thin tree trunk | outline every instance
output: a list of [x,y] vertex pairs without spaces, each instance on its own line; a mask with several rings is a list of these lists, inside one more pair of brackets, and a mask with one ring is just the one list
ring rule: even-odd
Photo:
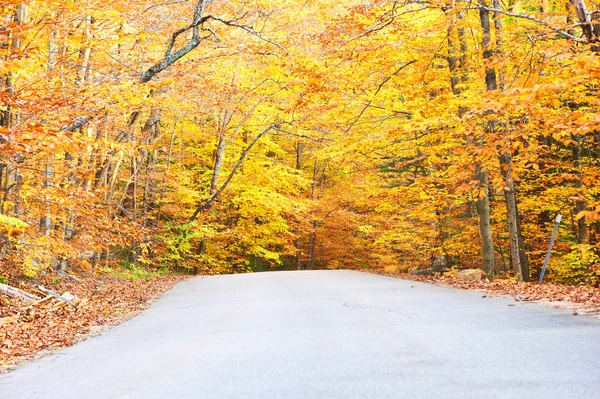
[[458,37],[460,54],[458,59],[460,64],[458,66],[460,71],[461,83],[465,83],[469,80],[468,65],[468,44],[465,32],[464,21],[464,16],[462,12],[458,14],[457,29],[457,33]]
[[[0,213],[5,213],[4,205],[11,200],[11,190],[14,205],[12,210],[17,217],[20,215],[20,189],[23,183],[19,164],[23,161],[23,157],[17,154],[12,156],[12,162],[7,161],[2,162],[2,167],[5,177],[3,181],[3,197],[0,202]],[[19,123],[19,113],[13,110],[10,104],[5,104],[5,108],[1,116],[1,126],[9,130]],[[17,6],[10,21],[16,26],[22,25],[27,23],[28,15],[28,6],[23,3]],[[9,29],[8,37],[11,49],[16,52],[20,51],[22,46],[21,29]],[[6,86],[6,91],[9,98],[13,98],[15,90],[14,75],[9,71],[2,79]],[[7,141],[0,135],[0,142],[5,143]],[[9,214],[8,209],[5,214]],[[0,178],[2,177],[2,173],[0,173]]]
[[521,266],[521,269],[524,281],[529,282],[530,280],[530,269],[528,256],[526,250],[525,243],[521,228],[521,221],[519,212],[518,207],[518,202],[515,201],[515,212],[517,216],[517,224],[519,248],[519,254]]
[[[575,143],[573,149],[573,155],[575,170],[576,168],[577,178],[575,181],[575,186],[577,189],[579,195],[583,198],[583,177],[582,170],[581,147],[581,136],[578,135],[574,137]],[[581,218],[577,220],[577,238],[579,244],[589,244],[588,230],[585,218]],[[581,200],[576,202],[576,213],[578,214],[582,211],[586,210],[588,204],[584,201]]]
[[588,11],[584,0],[570,0],[574,8],[580,23],[580,25],[584,35],[588,40],[591,44],[595,38],[592,22],[591,15]]
[[[43,231],[43,235],[46,237],[50,237],[51,227],[51,221],[50,216],[46,215],[41,218],[40,227]],[[44,181],[43,188],[47,189],[52,186],[51,180],[53,173],[53,169],[51,165],[46,165],[44,173]],[[47,205],[45,202],[45,208]]]
[[456,29],[457,19],[454,1],[451,1],[444,6],[444,12],[446,16],[447,34],[448,55],[447,56],[450,74],[450,83],[452,91],[455,95],[460,94],[460,90],[458,87],[460,80],[459,81],[458,71]]
[[213,174],[211,182],[210,190],[209,194],[212,196],[216,193],[218,185],[218,181],[222,165],[225,150],[227,145],[227,141],[225,139],[223,135],[220,135],[217,143],[217,147],[215,151]]
[[295,143],[296,161],[295,167],[297,170],[301,170],[302,166],[302,157],[305,144],[300,142]]
[[[491,225],[489,195],[489,179],[487,170],[483,170],[481,165],[476,165],[476,176],[479,183],[479,197],[476,204],[479,216],[479,224],[480,236],[482,244],[482,269],[489,278],[493,278],[494,272],[494,252],[493,239],[491,231]],[[497,90],[496,74],[494,69],[490,66],[493,54],[491,47],[491,31],[489,13],[486,9],[480,9],[480,20],[482,31],[482,46],[484,62],[486,87],[488,91]],[[485,1],[480,2],[487,8]]]
[[169,178],[170,167],[172,160],[175,137],[179,118],[175,122],[171,134],[167,156],[167,163],[165,171],[163,175],[163,184],[158,196],[158,204],[156,220],[158,224],[161,218],[162,206],[161,208],[162,201],[166,192],[167,182]]
[[[483,53],[486,87],[488,91],[497,90],[496,70],[492,67],[493,51],[491,44],[491,35],[490,14],[488,10],[483,8],[479,9],[480,22],[482,30],[482,42],[481,42]],[[484,7],[488,8],[487,4],[484,0],[480,0],[480,2]]]
[[319,170],[318,165],[318,160],[315,160],[314,164],[313,175],[313,182],[311,196],[312,199],[316,199],[317,197],[318,174]]
[[[498,12],[494,12],[493,15],[496,43],[496,53],[495,60],[499,62],[497,67],[498,71],[498,87],[502,92],[505,88],[506,72],[504,65],[503,27],[502,15]],[[499,0],[493,0],[493,7],[496,9],[500,9],[501,5]]]
[[312,223],[312,229],[310,234],[309,243],[309,258],[307,268],[308,269],[310,270],[314,268],[315,264],[316,247],[317,239],[317,224],[318,224],[316,220],[315,219]]
[[488,191],[489,189],[488,172],[484,170],[477,164],[477,169],[476,176],[479,182],[479,187],[480,193],[485,192],[476,202],[476,205],[479,217],[479,228],[482,247],[481,251],[482,255],[482,269],[488,278],[493,278],[495,270],[494,265],[494,251],[493,240],[491,230],[490,208]]
[[520,220],[518,212],[513,174],[513,168],[512,157],[509,153],[505,153],[500,156],[501,171],[504,178],[504,193],[507,210],[508,228],[509,232],[511,264],[515,274],[520,281],[529,281],[529,275],[528,264],[525,252],[522,246],[522,240],[520,232]]
[[296,233],[298,237],[294,242],[296,249],[295,262],[295,266],[297,270],[301,270],[302,260],[302,254],[300,236],[300,230],[297,230]]
[[271,125],[264,130],[256,136],[253,140],[244,150],[238,159],[232,170],[229,175],[221,185],[212,196],[197,207],[193,214],[189,219],[188,223],[195,221],[199,214],[203,211],[210,208],[212,204],[226,188],[233,178],[239,168],[240,168],[249,152],[260,139],[271,130],[277,127],[280,123],[276,123]]
[[[296,233],[297,238],[294,241],[296,251],[295,260],[295,266],[297,270],[301,270],[302,262],[302,253],[301,234],[301,230],[297,228]],[[305,144],[299,141],[295,143],[296,163],[295,168],[300,171],[302,167],[302,157]]]
[[[511,264],[515,274],[519,281],[529,281],[529,272],[527,256],[523,244],[523,239],[520,226],[520,218],[518,212],[515,184],[513,174],[513,157],[511,153],[512,149],[508,149],[499,156],[501,173],[504,179],[504,194],[507,211]],[[493,16],[496,39],[496,52],[495,59],[498,63],[497,85],[500,90],[504,90],[505,82],[505,76],[503,42],[503,28],[502,15],[494,11]],[[493,5],[497,10],[501,6],[499,0],[493,0]],[[503,132],[508,136],[507,127]]]

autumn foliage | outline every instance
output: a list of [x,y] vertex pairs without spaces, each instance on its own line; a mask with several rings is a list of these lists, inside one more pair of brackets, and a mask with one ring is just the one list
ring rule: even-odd
[[582,2],[390,1],[196,1],[192,2],[64,0],[50,1],[0,1],[0,256],[3,263],[29,276],[48,269],[119,270],[168,270],[193,273],[225,273],[273,269],[338,268],[368,268],[392,271],[482,266],[490,278],[498,274],[515,275],[524,281],[539,274],[557,213],[565,215],[549,266],[549,278],[559,282],[598,284],[600,273],[600,64],[597,32],[600,26],[580,12]]

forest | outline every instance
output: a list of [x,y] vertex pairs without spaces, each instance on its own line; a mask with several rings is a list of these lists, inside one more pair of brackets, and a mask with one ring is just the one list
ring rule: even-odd
[[2,0],[0,12],[0,271],[32,277],[51,272],[147,276],[162,274],[218,274],[273,270],[328,269],[365,269],[370,271],[428,273],[450,269],[481,268],[489,279],[499,276],[527,282],[538,278],[558,214],[563,216],[546,275],[553,283],[599,285],[600,275],[600,8],[586,0],[407,0],[403,1],[155,0]]

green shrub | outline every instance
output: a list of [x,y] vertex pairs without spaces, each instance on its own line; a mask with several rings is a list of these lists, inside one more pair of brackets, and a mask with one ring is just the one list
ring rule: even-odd
[[596,266],[600,261],[600,257],[592,250],[591,246],[582,245],[578,245],[573,247],[571,252],[562,256],[556,260],[552,262],[548,269],[548,276],[549,280],[555,283],[572,285],[587,284],[597,285],[600,277],[599,271]]

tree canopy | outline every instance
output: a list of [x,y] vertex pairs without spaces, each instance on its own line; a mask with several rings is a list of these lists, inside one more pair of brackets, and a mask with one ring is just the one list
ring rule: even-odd
[[489,277],[503,273],[526,281],[539,274],[557,214],[564,215],[548,276],[558,282],[598,284],[600,275],[600,60],[600,24],[595,4],[582,0],[554,1],[325,1],[116,0],[108,3],[95,0],[19,1],[0,1],[0,257],[29,276],[49,268],[81,268],[92,271],[141,267],[199,273],[226,273],[273,269],[364,268],[390,271],[482,267]]

